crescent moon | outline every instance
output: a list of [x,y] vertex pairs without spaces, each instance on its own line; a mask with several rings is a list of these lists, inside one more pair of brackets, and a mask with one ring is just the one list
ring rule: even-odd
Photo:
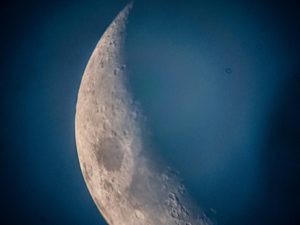
[[190,225],[195,224],[208,225],[213,223],[193,201],[180,181],[179,175],[150,150],[153,146],[148,143],[146,126],[143,119],[142,111],[139,106],[134,100],[127,83],[128,73],[125,63],[124,44],[124,36],[127,20],[132,4],[129,4],[120,12],[102,36],[90,58],[83,75],[78,94],[75,121],[75,131],[77,150],[81,169],[89,191],[96,205],[108,224],[113,225]]

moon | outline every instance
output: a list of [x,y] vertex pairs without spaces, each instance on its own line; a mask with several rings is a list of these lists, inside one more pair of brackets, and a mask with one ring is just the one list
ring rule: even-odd
[[151,142],[143,113],[141,108],[131,92],[128,83],[128,68],[126,68],[126,55],[124,51],[125,35],[127,19],[133,4],[129,4],[120,12],[102,36],[90,58],[83,75],[78,94],[75,121],[75,133],[78,156],[83,176],[89,191],[96,205],[108,224],[113,225],[203,225],[213,224],[212,220],[207,217],[202,209],[191,198],[181,181],[179,173],[170,167],[152,150],[155,146]]

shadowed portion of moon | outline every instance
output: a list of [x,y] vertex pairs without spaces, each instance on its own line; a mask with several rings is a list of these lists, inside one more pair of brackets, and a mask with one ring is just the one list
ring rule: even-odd
[[203,211],[194,203],[181,182],[179,174],[171,168],[153,151],[142,112],[129,90],[127,83],[128,72],[125,63],[125,56],[123,49],[127,17],[132,5],[128,5],[119,14],[106,31],[98,43],[89,61],[84,73],[79,90],[76,108],[75,128],[76,142],[81,169],[88,188],[99,210],[110,225],[188,225],[192,224],[205,225],[212,224],[211,220],[207,218]]

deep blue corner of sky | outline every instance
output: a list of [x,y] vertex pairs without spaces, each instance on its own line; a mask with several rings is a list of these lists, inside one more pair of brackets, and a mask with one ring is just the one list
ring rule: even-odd
[[[300,224],[300,116],[300,5],[291,1],[225,1],[160,0],[150,1],[136,0],[134,9],[129,19],[127,41],[128,67],[131,72],[130,84],[146,115],[158,150],[181,172],[194,198],[222,225]],[[75,104],[81,77],[89,57],[101,35],[117,14],[129,2],[116,0],[58,1],[16,1],[3,2],[0,7],[1,29],[1,70],[0,81],[2,126],[0,130],[1,150],[1,209],[0,224],[63,224],[106,225],[89,194],[80,171],[75,144],[74,129]]]

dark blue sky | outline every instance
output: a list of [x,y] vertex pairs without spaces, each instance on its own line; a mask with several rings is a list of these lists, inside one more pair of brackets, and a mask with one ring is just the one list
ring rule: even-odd
[[[251,224],[300,224],[300,219],[297,215],[300,208],[300,63],[300,6],[291,2],[278,3],[271,1],[183,1],[137,1],[129,19],[127,40],[128,68],[130,72],[130,83],[135,97],[142,105],[158,151],[178,169],[195,199],[207,209],[213,208],[216,213],[211,212],[218,222],[225,225]],[[105,224],[91,198],[82,177],[77,157],[74,135],[74,118],[77,93],[84,68],[97,41],[119,11],[126,5],[127,1],[99,1],[13,1],[1,6],[1,56],[2,70],[1,77],[2,127],[1,132],[2,188],[1,224]]]

